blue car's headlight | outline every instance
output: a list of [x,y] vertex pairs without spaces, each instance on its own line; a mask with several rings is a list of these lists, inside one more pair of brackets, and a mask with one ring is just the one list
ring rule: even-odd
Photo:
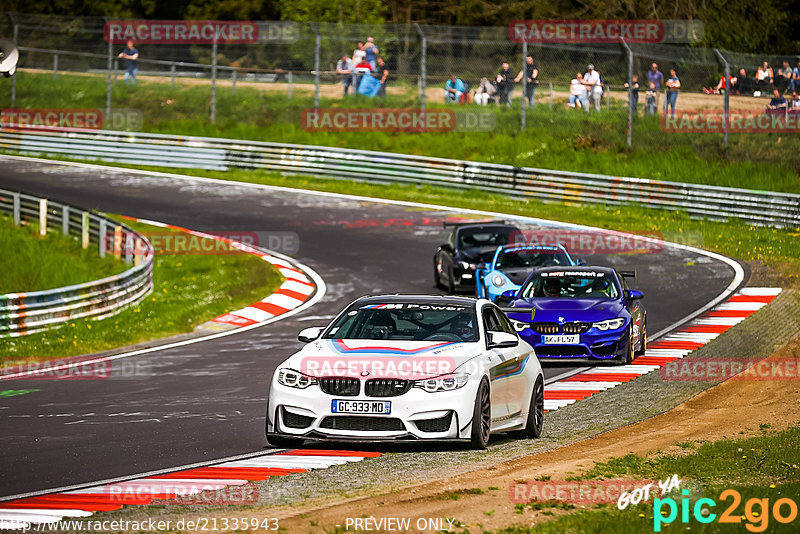
[[492,278],[492,282],[495,287],[501,288],[505,286],[507,281],[507,279],[503,276],[499,274],[495,274]]
[[277,380],[279,384],[289,387],[301,389],[304,389],[317,383],[316,378],[311,377],[290,369],[280,369],[278,372]]
[[625,323],[625,318],[620,317],[618,318],[610,319],[593,323],[593,327],[601,331],[614,330],[621,328]]
[[465,374],[457,374],[451,376],[414,381],[413,387],[418,387],[430,393],[442,391],[450,391],[461,388],[467,383],[469,375]]

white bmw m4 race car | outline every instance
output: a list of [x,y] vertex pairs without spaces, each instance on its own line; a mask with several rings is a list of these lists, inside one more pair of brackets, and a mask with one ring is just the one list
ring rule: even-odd
[[388,296],[361,297],[347,307],[328,326],[303,329],[298,338],[308,344],[277,367],[272,379],[266,417],[266,437],[274,447],[298,447],[305,439],[338,441],[435,440],[469,441],[474,448],[485,448],[491,433],[512,431],[521,437],[538,437],[542,431],[544,386],[542,369],[531,346],[519,337],[506,316],[489,300],[447,296]]

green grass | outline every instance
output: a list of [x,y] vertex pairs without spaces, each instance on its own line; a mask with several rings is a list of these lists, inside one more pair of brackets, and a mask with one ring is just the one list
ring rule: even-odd
[[[743,498],[734,515],[746,518],[737,524],[723,525],[717,521],[704,525],[695,520],[690,512],[688,524],[681,524],[680,512],[673,523],[663,528],[662,532],[672,533],[689,531],[705,533],[759,531],[746,528],[747,523],[758,525],[762,521],[766,521],[766,532],[797,532],[799,518],[788,524],[780,524],[769,514],[760,513],[749,518],[745,516],[747,503],[751,499],[769,499],[769,512],[777,499],[790,498],[797,504],[800,494],[800,449],[797,445],[800,438],[800,425],[781,432],[766,432],[750,438],[702,443],[689,454],[682,454],[648,457],[629,455],[599,464],[582,476],[586,478],[604,478],[621,477],[645,480],[663,480],[677,474],[683,481],[680,488],[692,490],[688,498],[691,508],[699,497],[712,498],[717,504],[715,512],[719,517],[732,502],[730,498],[721,500],[720,495],[725,489],[736,489]],[[620,511],[615,504],[599,506],[591,510],[578,511],[537,525],[534,529],[517,527],[498,531],[506,534],[534,532],[543,534],[578,533],[630,533],[653,532],[653,500],[648,504],[631,505]],[[520,508],[542,509],[545,505],[537,507],[533,502]],[[783,506],[783,515],[789,514],[788,506]],[[752,511],[759,512],[759,506],[753,506]],[[675,499],[680,507],[680,497],[676,495]]]
[[44,290],[88,282],[123,272],[130,266],[109,256],[100,259],[96,246],[83,250],[77,238],[64,236],[58,231],[51,230],[44,236],[40,236],[38,223],[25,223],[17,228],[10,217],[0,215],[0,284],[0,294]]
[[[167,83],[142,80],[133,88],[117,83],[112,92],[113,107],[141,110],[144,118],[142,130],[151,132],[222,137],[344,147],[492,162],[525,166],[779,191],[800,192],[800,136],[770,134],[732,135],[728,163],[722,157],[721,136],[713,134],[668,134],[661,131],[656,117],[638,117],[634,125],[634,148],[625,145],[625,111],[623,102],[615,102],[610,111],[586,114],[564,109],[559,103],[551,111],[546,104],[538,105],[529,112],[527,131],[519,132],[520,110],[481,108],[497,114],[497,130],[492,132],[444,133],[332,133],[303,131],[299,125],[301,111],[313,106],[312,97],[299,93],[289,101],[285,93],[240,86],[234,96],[227,87],[218,87],[217,122],[212,126],[208,121],[210,92],[207,84],[178,82],[173,90]],[[55,81],[50,75],[24,72],[18,76],[17,107],[105,108],[105,77],[62,75]],[[321,98],[320,107],[417,107],[413,90],[408,96],[390,95],[383,103],[359,95],[348,100]],[[0,105],[8,105],[7,95],[0,97]]]
[[[281,275],[271,265],[255,256],[242,254],[226,255],[156,255],[154,269],[154,291],[140,303],[128,307],[117,315],[98,321],[84,319],[72,321],[64,327],[10,340],[4,341],[4,349],[0,356],[0,362],[24,359],[43,359],[84,354],[121,347],[191,331],[198,325],[231,310],[241,308],[272,293],[282,283]],[[178,232],[126,221],[128,225],[143,233],[158,232]]]

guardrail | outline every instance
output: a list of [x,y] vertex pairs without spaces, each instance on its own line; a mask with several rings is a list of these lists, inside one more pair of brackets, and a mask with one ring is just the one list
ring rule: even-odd
[[152,290],[153,248],[147,239],[127,226],[106,217],[64,204],[14,191],[0,189],[0,212],[12,214],[15,226],[26,220],[38,221],[40,234],[44,235],[48,230],[48,224],[58,223],[63,234],[77,237],[83,248],[95,245],[100,256],[111,254],[133,266],[121,274],[81,284],[40,291],[0,294],[0,338],[26,335],[65,323],[74,319],[86,317],[100,318],[115,314],[123,307],[140,300]]
[[109,131],[65,131],[17,129],[0,129],[0,149],[27,154],[64,156],[130,164],[220,170],[235,168],[271,170],[285,174],[314,175],[367,182],[424,184],[465,189],[469,188],[504,194],[515,198],[577,203],[628,204],[685,212],[692,216],[719,219],[737,218],[752,224],[786,227],[800,227],[800,195],[634,178],[550,170],[477,162],[361,150],[227,139]]

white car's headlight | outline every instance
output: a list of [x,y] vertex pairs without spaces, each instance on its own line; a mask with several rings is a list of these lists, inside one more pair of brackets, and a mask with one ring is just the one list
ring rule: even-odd
[[625,322],[625,318],[620,317],[616,318],[593,323],[593,327],[598,329],[602,331],[611,330],[615,330],[623,326]]
[[512,319],[510,319],[511,322],[513,326],[517,332],[520,332],[526,329],[530,328],[530,324],[519,321]]
[[497,274],[492,277],[492,282],[496,287],[500,288],[506,285],[506,278],[499,274]]
[[423,380],[418,380],[414,382],[414,387],[421,388],[427,392],[451,391],[463,387],[467,383],[469,375],[465,374],[450,375],[452,376],[427,379]]
[[299,372],[289,369],[279,369],[277,380],[279,384],[289,387],[304,389],[317,383],[316,378],[310,377]]

